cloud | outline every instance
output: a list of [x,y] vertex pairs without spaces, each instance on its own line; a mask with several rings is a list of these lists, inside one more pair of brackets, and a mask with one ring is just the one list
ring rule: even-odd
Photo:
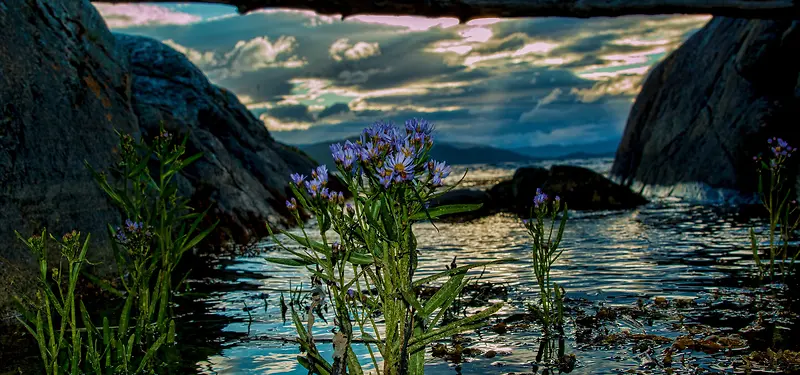
[[342,114],[351,112],[349,105],[344,103],[337,103],[333,105],[325,108],[318,114],[318,118],[321,119],[328,117]]
[[330,47],[329,52],[332,59],[336,61],[351,60],[349,61],[365,59],[371,56],[380,55],[380,48],[378,42],[370,43],[361,41],[351,45],[347,38],[343,38],[335,41]]
[[199,21],[201,17],[187,13],[171,10],[163,6],[144,4],[113,4],[93,3],[110,28],[127,28],[137,26],[172,25],[185,25]]
[[259,37],[244,41],[244,40],[237,42],[233,49],[225,54],[220,65],[225,68],[223,75],[228,76],[236,76],[240,75],[244,72],[254,71],[266,68],[281,67],[298,68],[303,66],[305,62],[293,53],[297,47],[297,41],[295,37],[291,36],[281,36],[274,43],[270,41],[268,37]]
[[205,69],[212,69],[217,63],[217,59],[214,53],[209,51],[203,52],[180,45],[170,38],[162,42],[179,52],[184,54],[188,59],[202,70]]
[[438,138],[516,147],[551,142],[567,143],[620,136],[634,96],[649,69],[707,21],[709,17],[629,17],[588,19],[543,18],[479,20],[460,25],[456,20],[410,17],[359,16],[341,20],[308,12],[289,12],[276,10],[231,17],[222,17],[184,25],[159,25],[134,27],[127,31],[161,39],[185,54],[216,83],[235,92],[275,135],[276,139],[293,143],[306,143],[348,137],[378,118],[399,121],[416,116],[437,122]]
[[212,51],[202,51],[184,46],[171,39],[164,40],[163,42],[177,51],[183,53],[191,61],[200,68],[213,80],[219,80],[239,77],[245,73],[257,71],[269,68],[299,68],[305,65],[305,61],[294,53],[297,47],[297,40],[292,36],[280,36],[273,44],[268,37],[257,37],[246,41],[242,40],[237,42],[231,50],[220,55]]
[[314,118],[309,111],[309,107],[302,104],[297,104],[293,105],[284,105],[271,108],[266,112],[269,116],[281,121],[294,122],[313,122]]

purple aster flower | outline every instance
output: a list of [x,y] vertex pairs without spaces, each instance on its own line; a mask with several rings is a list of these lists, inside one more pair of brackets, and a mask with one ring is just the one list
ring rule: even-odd
[[294,173],[290,175],[290,179],[291,178],[293,183],[298,186],[302,186],[303,181],[306,179],[306,176],[298,173]]
[[434,127],[432,123],[430,123],[423,119],[418,119],[414,118],[405,122],[405,126],[407,134],[419,133],[427,135],[432,133]]
[[388,158],[386,161],[386,167],[391,169],[396,181],[408,181],[414,179],[413,160],[411,157],[406,156],[402,153],[396,153]]
[[773,142],[773,138],[770,138],[767,140],[768,144],[772,144]]
[[355,291],[352,289],[348,289],[347,293],[350,298],[353,298],[355,294]]
[[338,192],[336,197],[339,204],[344,204],[345,200],[344,196],[342,192]]
[[127,237],[120,227],[117,227],[116,233],[115,237],[118,242],[122,243],[126,243],[127,241]]
[[371,160],[375,160],[380,158],[380,152],[373,142],[367,142],[362,145],[360,152],[360,157],[363,162],[368,162]]
[[782,139],[780,138],[778,138],[777,141],[779,147],[784,148],[788,147],[788,143]]
[[529,222],[529,220],[528,219],[524,219],[523,218],[522,223],[527,226]]
[[329,198],[329,189],[327,188],[323,188],[320,190],[320,194],[321,198],[325,199]]
[[537,193],[533,200],[535,207],[538,208],[547,202],[548,198],[548,196],[542,192],[541,188],[537,188]]
[[314,170],[312,172],[312,176],[315,180],[319,181],[319,184],[323,186],[327,184],[328,180],[328,170],[325,164],[319,166]]
[[308,192],[311,197],[316,198],[323,188],[320,180],[315,178],[315,179],[306,182],[306,188]]
[[291,198],[291,199],[286,201],[286,207],[291,211],[293,211],[297,209],[297,203],[295,199],[296,198]]
[[384,188],[388,188],[391,184],[393,179],[393,175],[391,173],[387,175],[382,174],[379,178],[379,182]]
[[343,146],[339,143],[335,143],[337,144],[331,144],[330,147],[331,154],[334,161],[340,164],[344,157],[344,150]]

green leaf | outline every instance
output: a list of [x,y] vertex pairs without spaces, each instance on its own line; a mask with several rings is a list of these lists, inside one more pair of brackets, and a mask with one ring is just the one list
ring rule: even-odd
[[455,205],[451,205],[441,206],[435,207],[426,211],[416,213],[409,218],[412,220],[416,220],[416,221],[429,219],[428,217],[432,218],[436,218],[445,215],[467,212],[474,211],[480,209],[484,204],[457,204]]
[[452,276],[474,268],[477,268],[495,264],[510,263],[519,260],[515,258],[505,258],[491,261],[480,262],[464,266],[456,267],[456,268],[440,272],[436,274],[414,281],[412,284],[413,287],[417,287],[425,284],[445,276]]
[[294,267],[302,267],[310,265],[315,264],[314,262],[310,262],[303,259],[297,258],[285,258],[269,257],[264,258],[267,262],[284,265]]
[[428,301],[426,301],[424,306],[421,310],[421,316],[427,320],[429,315],[434,311],[440,307],[447,308],[445,305],[449,305],[458,295],[464,285],[465,271],[464,272],[457,274],[449,279]]
[[483,323],[475,324],[477,322],[490,316],[502,308],[503,303],[498,303],[490,307],[469,317],[453,322],[443,327],[412,338],[409,343],[409,352],[413,353],[423,348],[428,344],[439,339],[483,326]]

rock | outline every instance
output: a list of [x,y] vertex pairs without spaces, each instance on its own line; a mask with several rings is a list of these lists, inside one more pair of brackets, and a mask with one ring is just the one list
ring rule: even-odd
[[314,164],[305,154],[274,141],[264,126],[229,92],[213,85],[181,54],[158,42],[146,38],[111,34],[101,16],[87,0],[4,0],[0,5],[0,90],[0,244],[0,314],[8,306],[11,289],[19,293],[29,290],[31,257],[14,235],[14,229],[27,236],[45,226],[56,236],[73,229],[92,234],[91,260],[100,264],[96,273],[114,269],[105,226],[121,222],[120,212],[111,205],[84,165],[84,160],[97,169],[106,170],[115,159],[116,130],[139,137],[152,137],[162,121],[170,132],[180,135],[189,134],[189,153],[203,152],[205,156],[184,171],[178,180],[181,191],[191,197],[191,205],[200,211],[212,206],[211,217],[221,219],[220,233],[227,234],[221,240],[245,243],[265,233],[265,220],[280,228],[292,223],[284,204],[289,172],[309,170]]
[[[757,186],[753,156],[767,151],[766,139],[773,136],[786,138],[793,145],[800,143],[800,134],[796,129],[796,119],[800,113],[800,56],[796,52],[800,46],[800,25],[796,21],[749,20],[716,17],[650,72],[632,109],[611,172],[614,178],[626,185],[649,192],[666,195],[680,195],[703,199],[725,198],[728,191],[740,192],[745,197],[751,197]],[[796,163],[791,172],[796,175]]]
[[485,216],[499,212],[512,212],[522,215],[529,215],[536,189],[540,188],[551,197],[558,195],[568,205],[569,209],[580,210],[612,210],[631,209],[649,202],[639,194],[633,192],[628,188],[615,183],[602,175],[585,168],[572,166],[555,165],[550,170],[538,167],[522,167],[517,170],[511,180],[503,181],[495,185],[485,192],[474,189],[461,189],[450,191],[432,203],[432,206],[450,204],[468,204],[483,203],[484,205],[480,210],[467,214],[453,215],[460,219],[471,219]]
[[230,92],[211,84],[202,72],[183,55],[161,42],[145,37],[115,34],[119,45],[128,52],[131,63],[133,107],[144,137],[156,135],[162,122],[168,131],[178,134],[190,134],[187,148],[191,154],[201,152],[205,155],[183,171],[182,193],[191,196],[195,206],[204,207],[211,205],[213,216],[221,220],[223,231],[232,240],[242,243],[266,234],[265,221],[274,226],[283,227],[294,223],[285,207],[289,175],[296,170],[306,174],[316,165],[311,159],[275,141],[262,123]]
[[[556,165],[549,170],[536,167],[528,167],[517,169],[510,183],[490,190],[490,196],[493,190],[500,198],[495,203],[505,209],[524,215],[529,213],[537,188],[541,188],[549,197],[560,196],[561,200],[567,203],[569,209],[580,210],[609,210],[630,209],[648,203],[641,195],[632,192],[626,187],[616,184],[600,174],[582,167]],[[509,187],[512,202],[508,201]]]
[[0,5],[0,91],[0,233],[0,312],[9,301],[10,287],[16,292],[24,290],[30,280],[26,276],[31,257],[14,234],[15,229],[28,236],[46,226],[56,237],[74,228],[93,235],[92,261],[108,263],[112,258],[109,253],[99,250],[107,248],[106,223],[117,223],[120,219],[119,213],[108,201],[84,165],[84,160],[96,168],[106,169],[114,158],[113,151],[118,140],[114,130],[138,134],[137,120],[131,108],[129,69],[125,51],[120,49],[101,17],[88,1],[70,0],[5,0]]

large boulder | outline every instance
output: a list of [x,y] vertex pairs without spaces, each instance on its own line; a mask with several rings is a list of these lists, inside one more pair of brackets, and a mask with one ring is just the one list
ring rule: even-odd
[[[137,120],[131,108],[129,67],[125,51],[119,48],[100,15],[88,1],[68,0],[4,0],[0,6],[0,71],[0,245],[0,311],[6,303],[11,289],[20,291],[29,279],[23,277],[31,257],[14,234],[15,229],[28,236],[43,226],[58,235],[74,228],[92,234],[98,249],[105,248],[106,223],[119,221],[119,214],[96,185],[84,165],[84,160],[97,168],[106,168],[114,158],[113,150],[118,140],[114,130],[137,134],[138,130]],[[105,262],[111,259],[106,252],[96,251],[92,253],[93,260]]]
[[775,136],[787,139],[793,144],[800,142],[796,124],[800,109],[800,30],[798,21],[747,20],[716,17],[650,72],[633,107],[611,171],[612,176],[627,185],[652,193],[668,195],[687,195],[692,198],[706,199],[731,198],[730,192],[743,192],[737,196],[748,197],[758,187],[753,156],[767,150],[766,138]]
[[162,122],[170,132],[180,135],[190,134],[189,153],[203,152],[205,156],[184,171],[178,180],[181,191],[191,197],[193,207],[200,209],[211,207],[211,216],[221,221],[220,233],[227,235],[222,239],[243,244],[264,233],[266,220],[281,228],[292,222],[284,204],[289,173],[295,170],[306,171],[314,165],[305,154],[274,141],[264,126],[230,93],[209,83],[202,73],[181,54],[158,42],[144,38],[112,34],[94,7],[86,0],[3,0],[0,4],[0,107],[0,243],[0,312],[7,308],[11,291],[24,292],[30,283],[31,256],[15,237],[14,229],[27,236],[45,226],[56,235],[75,229],[92,234],[91,260],[101,265],[95,272],[112,269],[106,225],[121,222],[121,215],[96,185],[83,162],[97,169],[107,169],[116,159],[117,131],[147,138],[153,136]]

